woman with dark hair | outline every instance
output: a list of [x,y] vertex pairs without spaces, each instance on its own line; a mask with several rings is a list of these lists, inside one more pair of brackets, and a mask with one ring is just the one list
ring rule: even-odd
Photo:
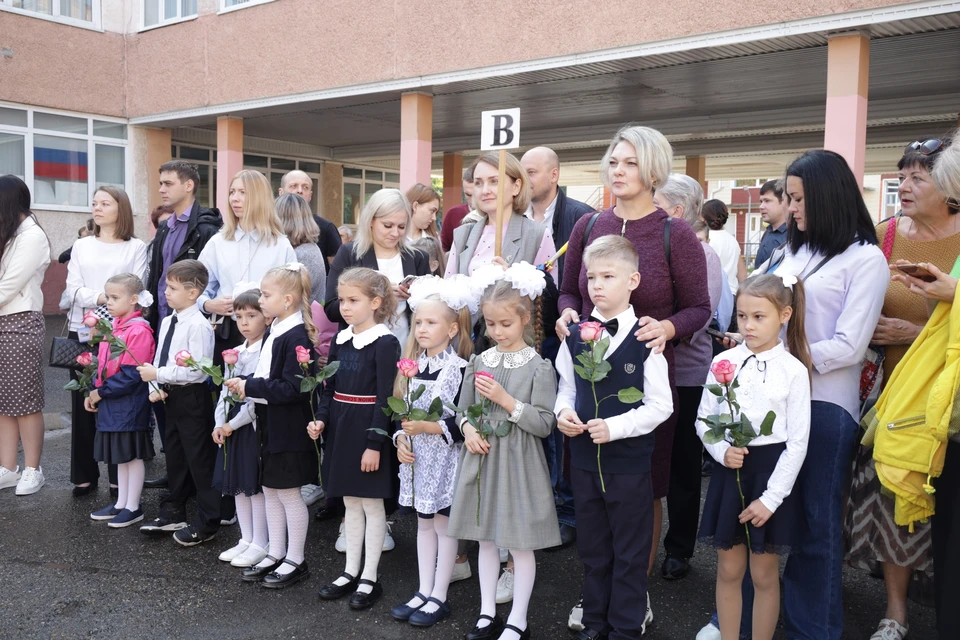
[[[93,235],[78,239],[73,246],[67,274],[66,287],[60,301],[60,308],[68,313],[69,337],[85,343],[90,339],[90,330],[83,326],[82,320],[86,311],[93,310],[109,321],[104,290],[106,280],[118,274],[131,273],[146,281],[148,247],[134,236],[134,222],[131,204],[126,193],[117,187],[104,185],[95,192],[92,204]],[[98,463],[94,458],[94,440],[96,433],[96,414],[84,410],[84,393],[73,391],[71,395],[71,481],[75,486],[72,494],[77,497],[89,494],[97,488],[100,472]],[[112,489],[117,484],[116,465],[108,465],[108,475]],[[76,373],[71,372],[71,377],[76,379]]]
[[711,199],[703,203],[700,216],[709,227],[709,245],[719,255],[731,292],[735,295],[740,282],[746,279],[747,273],[740,245],[734,237],[724,229],[729,217],[729,213],[725,204],[717,199]]
[[[44,406],[43,353],[45,330],[41,284],[50,259],[50,244],[30,209],[31,196],[27,185],[15,175],[0,176],[0,489],[16,486],[16,495],[29,495],[39,490],[45,481],[40,464],[44,434],[42,410]],[[24,451],[24,467],[22,473],[17,463],[18,447],[21,443]]]

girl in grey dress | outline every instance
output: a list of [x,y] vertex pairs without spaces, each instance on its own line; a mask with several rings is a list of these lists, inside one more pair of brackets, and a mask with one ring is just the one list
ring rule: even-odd
[[[469,422],[461,421],[464,444],[448,531],[451,537],[479,541],[479,577],[481,589],[481,614],[475,629],[465,636],[470,639],[495,638],[514,640],[529,637],[526,618],[536,570],[533,550],[561,544],[550,480],[541,440],[556,426],[552,410],[556,396],[556,375],[550,363],[539,356],[526,338],[538,321],[530,299],[540,292],[521,285],[520,279],[529,275],[519,264],[508,269],[503,279],[487,288],[483,296],[482,311],[488,332],[496,346],[472,358],[466,369],[459,404],[461,411],[486,399],[488,424],[507,433],[483,438]],[[499,547],[509,549],[515,561],[514,603],[506,625],[496,616],[495,593],[499,572]],[[513,287],[520,286],[528,295]]]

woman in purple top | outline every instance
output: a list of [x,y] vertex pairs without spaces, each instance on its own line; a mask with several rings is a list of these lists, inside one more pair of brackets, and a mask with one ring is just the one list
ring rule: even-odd
[[[578,273],[579,278],[563,278],[559,301],[561,316],[557,323],[558,336],[568,336],[567,324],[587,319],[593,307],[588,294],[586,271],[582,263],[582,252],[589,242],[605,235],[618,234],[627,238],[635,244],[641,257],[640,268],[641,282],[630,298],[641,327],[636,336],[639,341],[648,341],[648,347],[663,352],[669,364],[675,408],[678,404],[674,374],[674,342],[693,335],[707,324],[711,315],[704,250],[689,224],[679,219],[670,221],[670,257],[669,264],[664,246],[669,215],[653,203],[654,190],[667,181],[672,163],[672,148],[661,132],[646,127],[630,126],[622,129],[615,135],[601,163],[600,178],[618,200],[616,206],[601,212],[596,218],[588,237],[584,238],[585,229],[595,216],[585,215],[577,222],[570,236],[566,255],[565,274]],[[651,568],[656,554],[662,521],[661,499],[667,495],[676,411],[673,416],[657,428],[653,458],[652,476],[654,495],[654,544],[651,550]]]

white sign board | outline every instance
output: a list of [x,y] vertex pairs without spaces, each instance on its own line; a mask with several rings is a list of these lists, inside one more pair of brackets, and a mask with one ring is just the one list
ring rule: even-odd
[[520,108],[498,110],[486,111],[482,112],[481,141],[481,151],[520,148]]

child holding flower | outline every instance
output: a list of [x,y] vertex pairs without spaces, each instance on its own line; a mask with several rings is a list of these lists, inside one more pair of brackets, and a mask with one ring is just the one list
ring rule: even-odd
[[[563,341],[555,364],[561,380],[555,408],[559,430],[570,438],[572,486],[577,507],[577,549],[584,566],[583,599],[583,630],[577,638],[607,637],[618,640],[641,637],[646,625],[648,566],[653,539],[653,492],[651,469],[655,430],[674,411],[666,357],[633,338],[640,325],[629,298],[640,282],[638,250],[624,237],[611,235],[594,240],[583,255],[588,290],[594,309],[589,321],[570,326],[570,336]],[[592,376],[587,376],[584,358],[591,363]]]
[[[741,585],[748,563],[756,595],[753,610],[753,637],[758,640],[772,639],[780,611],[778,555],[801,542],[799,534],[804,528],[802,505],[790,494],[806,454],[810,425],[810,351],[803,325],[805,314],[803,284],[795,276],[766,274],[748,279],[740,286],[736,300],[738,325],[745,342],[715,357],[699,407],[697,431],[707,450],[720,465],[713,472],[702,515],[699,538],[714,546],[718,553],[716,600],[722,639],[738,639],[742,606]],[[734,446],[731,441],[747,437],[751,446]],[[780,337],[785,324],[789,353]],[[724,427],[735,422],[748,425],[735,430]],[[726,432],[723,440],[716,434]]]

